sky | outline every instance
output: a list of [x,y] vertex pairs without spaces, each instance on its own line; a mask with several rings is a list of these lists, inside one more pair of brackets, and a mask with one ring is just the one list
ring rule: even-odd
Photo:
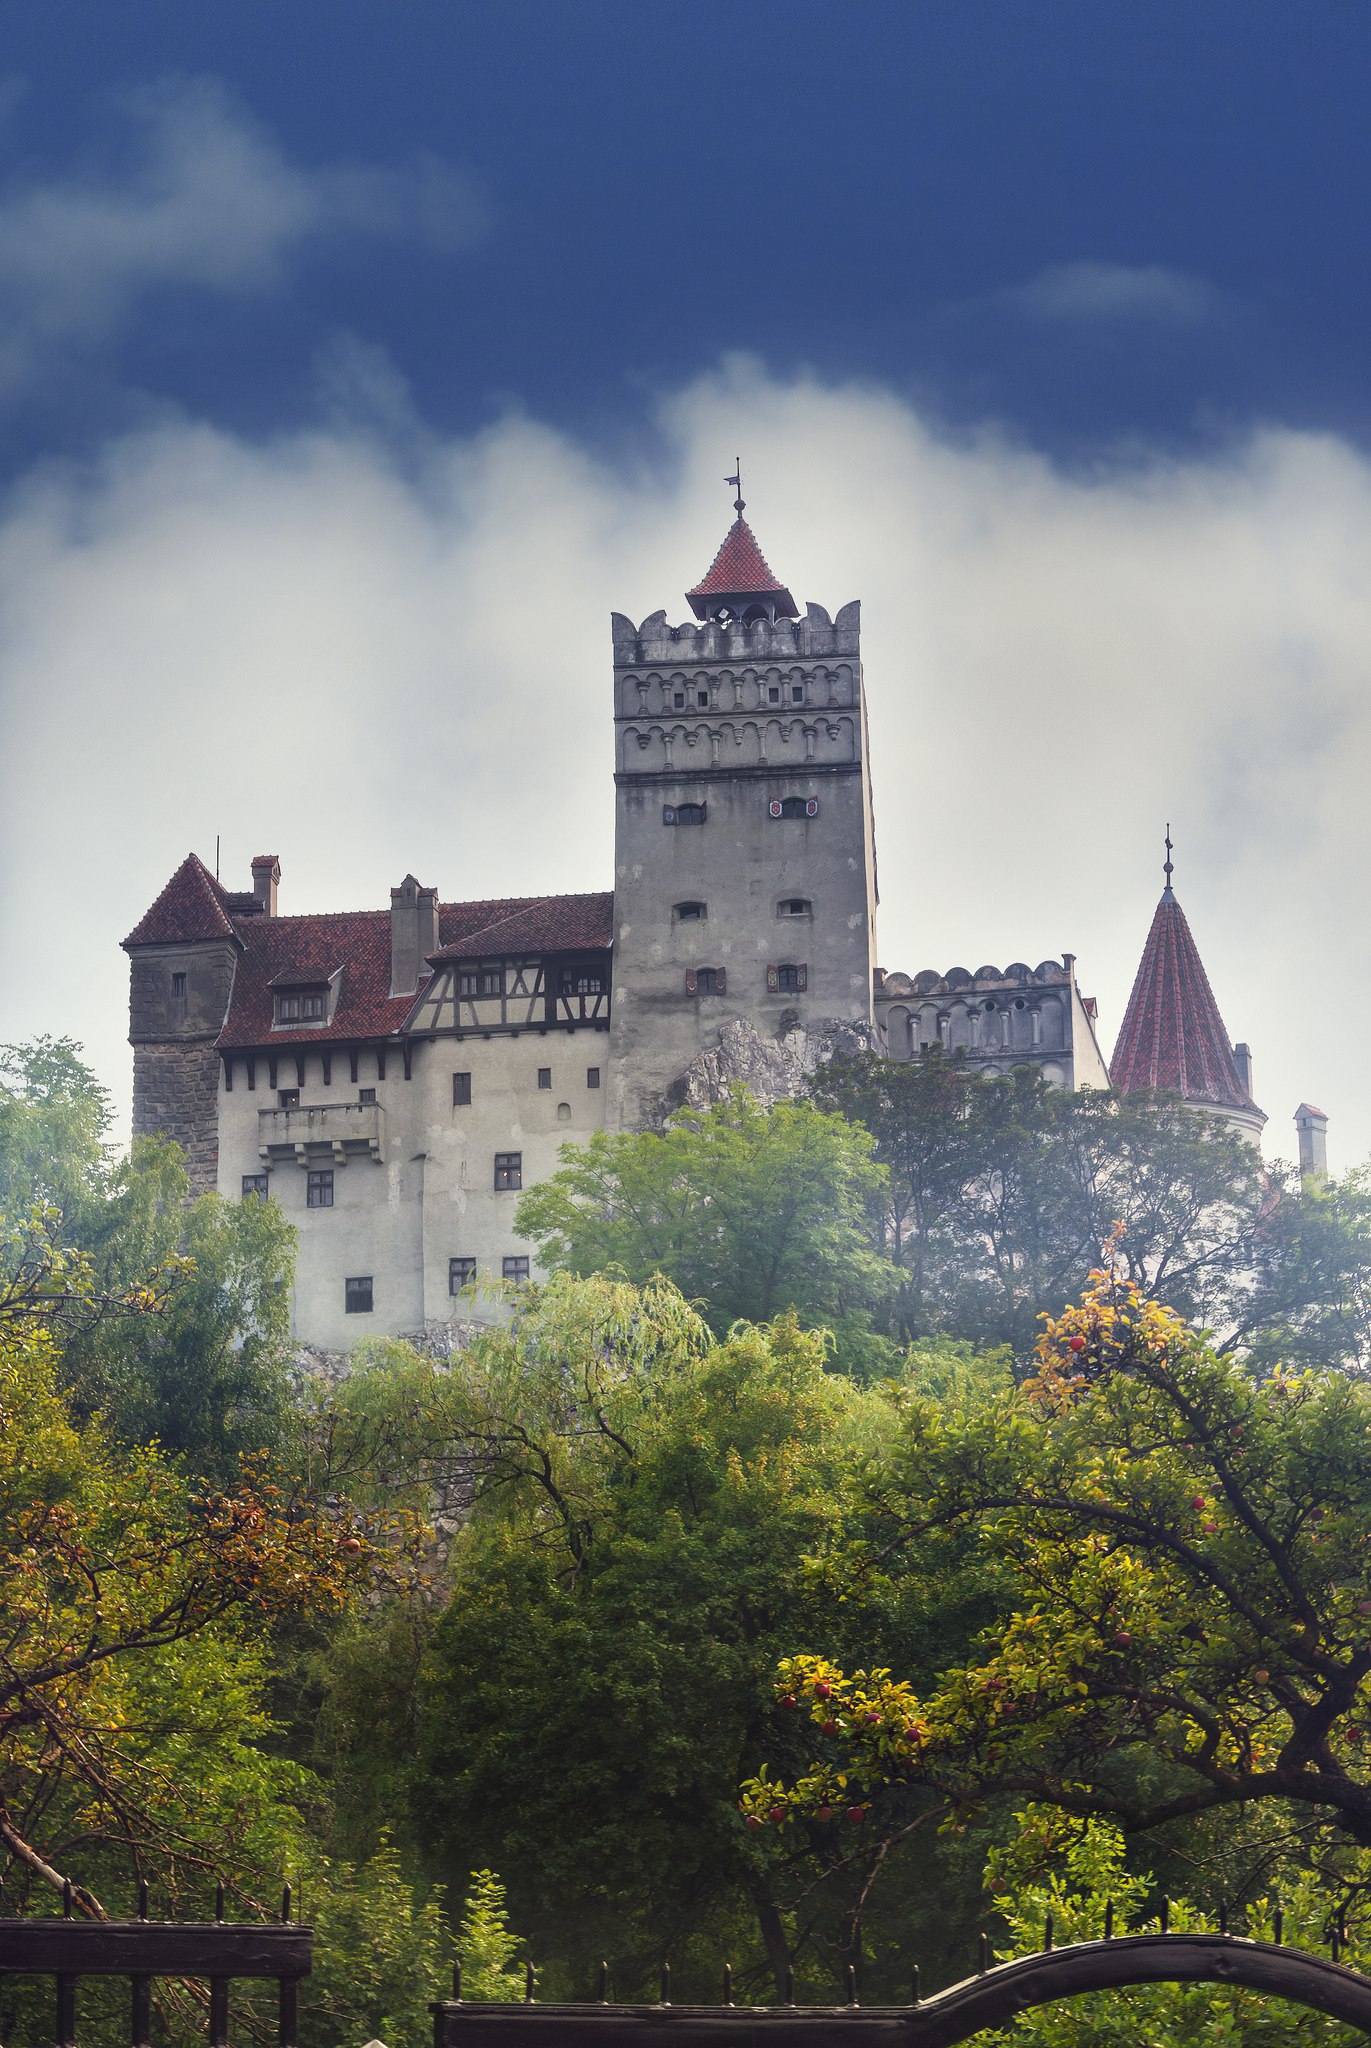
[[1371,1062],[1349,1020],[1370,1013],[1371,731],[1371,16],[1362,2],[897,0],[557,4],[557,0],[236,0],[230,8],[54,0],[7,18],[0,77],[0,1041],[73,1035],[128,1116],[126,933],[191,848],[241,888],[254,852],[280,853],[284,911],[382,905],[408,869],[450,898],[609,886],[613,866],[609,610],[681,617],[732,516],[724,480],[741,454],[749,521],[800,603],[862,601],[880,868],[881,964],[909,972],[1074,954],[1110,1051],[1160,886],[1163,829],[1173,827],[1177,883],[1231,1035],[1251,1043],[1270,1156],[1290,1157],[1298,1102],[1326,1109],[1335,1171],[1371,1154]]

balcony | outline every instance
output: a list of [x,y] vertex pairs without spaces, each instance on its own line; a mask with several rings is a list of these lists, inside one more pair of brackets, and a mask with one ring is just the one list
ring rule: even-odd
[[365,1155],[380,1164],[384,1146],[384,1108],[379,1104],[345,1103],[259,1110],[259,1152],[263,1162],[280,1162],[291,1156],[302,1166],[318,1165],[326,1154],[340,1168],[350,1156]]

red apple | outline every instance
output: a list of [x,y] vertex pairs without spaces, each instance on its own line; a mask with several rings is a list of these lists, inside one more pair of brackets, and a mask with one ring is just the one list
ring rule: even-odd
[[820,1729],[821,1734],[828,1737],[835,1737],[840,1731],[840,1724],[834,1718],[829,1718],[822,1723]]
[[761,1818],[755,1814],[747,1814],[745,1821],[746,1826],[750,1829],[760,1829],[763,1824]]
[[832,1687],[827,1681],[820,1679],[815,1682],[813,1688],[814,1697],[821,1700],[830,1699],[832,1692]]
[[1073,1336],[1069,1341],[1069,1348],[1074,1352],[1081,1352],[1085,1347],[1085,1340],[1079,1336]]
[[784,1709],[794,1709],[797,1705],[797,1697],[793,1694],[786,1694],[779,1699],[779,1706]]

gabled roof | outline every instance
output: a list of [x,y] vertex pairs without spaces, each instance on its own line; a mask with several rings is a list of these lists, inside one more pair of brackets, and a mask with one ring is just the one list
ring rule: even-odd
[[686,594],[698,618],[707,618],[714,603],[726,599],[744,599],[765,595],[776,597],[776,611],[787,616],[798,616],[798,610],[790,593],[775,577],[761,551],[752,530],[740,512],[729,530],[705,578]]
[[230,911],[230,896],[193,853],[188,856],[123,943],[126,949],[144,945],[188,943],[218,938],[236,938],[236,930]]
[[[236,969],[228,1013],[217,1042],[221,1050],[294,1046],[389,1037],[401,1030],[421,991],[391,996],[391,914],[388,909],[291,917],[245,917],[236,929],[244,951]],[[613,897],[611,892],[526,899],[495,899],[438,906],[441,947],[434,960],[533,951],[573,951],[611,946]],[[326,982],[341,969],[331,1021],[325,1026],[273,1028],[274,989]]]
[[507,914],[480,927],[470,928],[429,957],[434,964],[465,958],[499,956],[519,952],[532,953],[607,949],[613,942],[613,892],[598,892],[584,895],[551,896],[509,906]]
[[1256,1106],[1241,1079],[1223,1021],[1184,913],[1169,886],[1157,906],[1110,1065],[1110,1084],[1121,1092],[1166,1091],[1200,1107],[1256,1111]]

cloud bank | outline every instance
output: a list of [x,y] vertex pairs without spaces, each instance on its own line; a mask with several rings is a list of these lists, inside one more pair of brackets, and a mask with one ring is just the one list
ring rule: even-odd
[[862,599],[880,860],[882,964],[911,971],[1075,952],[1111,1048],[1158,891],[1164,822],[1176,836],[1177,883],[1231,1033],[1254,1045],[1257,1097],[1273,1117],[1267,1151],[1290,1156],[1290,1113],[1305,1096],[1330,1111],[1335,1165],[1371,1150],[1371,1077],[1355,1022],[1371,1001],[1360,913],[1371,854],[1371,468],[1337,439],[1265,429],[1207,460],[1138,460],[1065,476],[1034,450],[997,435],[950,441],[889,390],[780,379],[738,360],[662,399],[653,458],[629,474],[534,420],[512,416],[468,440],[426,433],[376,352],[341,345],[328,361],[322,425],[256,445],[193,422],[168,422],[113,442],[94,463],[32,477],[0,517],[0,917],[5,952],[0,1037],[71,1031],[127,1103],[126,964],[117,944],[190,847],[243,887],[253,852],[281,853],[284,910],[380,905],[409,868],[448,897],[610,885],[613,805],[608,611],[687,613],[682,593],[706,569],[730,515],[722,480],[741,447],[752,523],[773,566],[803,602]]

